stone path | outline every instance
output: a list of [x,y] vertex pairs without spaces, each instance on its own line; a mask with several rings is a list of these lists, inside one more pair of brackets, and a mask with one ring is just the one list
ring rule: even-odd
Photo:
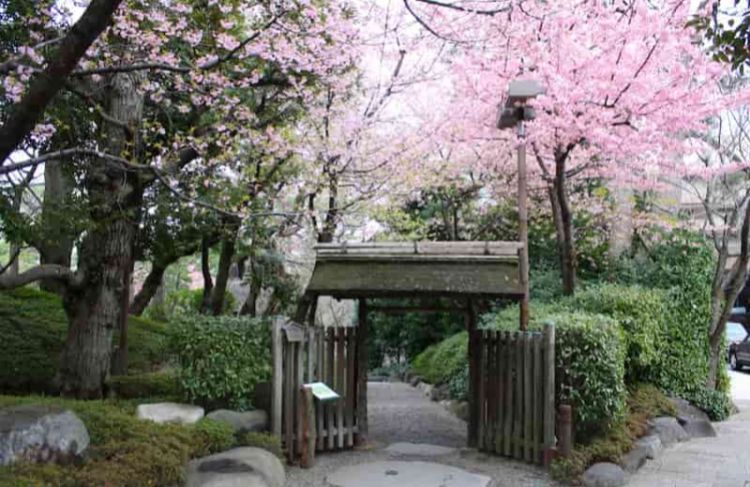
[[307,470],[292,468],[288,469],[287,487],[543,487],[555,485],[542,469],[523,463],[484,454],[464,448],[466,441],[466,423],[458,419],[438,404],[430,401],[418,390],[404,383],[370,383],[368,387],[369,419],[371,442],[367,449],[317,455],[315,468]]
[[750,487],[750,372],[730,372],[732,380],[732,396],[741,411],[725,422],[713,424],[717,432],[717,437],[696,439],[665,449],[660,458],[649,462],[630,479],[629,487]]

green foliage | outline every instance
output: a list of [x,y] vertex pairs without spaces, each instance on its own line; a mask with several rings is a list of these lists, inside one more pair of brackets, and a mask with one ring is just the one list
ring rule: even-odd
[[467,362],[459,373],[451,377],[448,383],[450,396],[454,399],[459,400],[468,400],[469,394],[469,387],[470,383],[469,376],[469,367]]
[[[203,299],[203,288],[198,289],[180,289],[168,294],[163,303],[149,305],[144,313],[149,319],[164,322],[170,322],[181,319],[184,316],[196,315],[200,313]],[[223,315],[231,315],[235,313],[237,306],[236,299],[232,293],[226,291],[224,299]]]
[[252,432],[247,432],[242,434],[238,441],[238,446],[247,446],[261,448],[269,451],[274,454],[280,459],[284,460],[284,455],[281,444],[280,438],[270,433]]
[[726,419],[731,415],[733,408],[732,403],[726,393],[722,391],[709,389],[705,387],[699,387],[689,391],[683,392],[680,396],[690,402],[697,407],[705,411],[712,421],[722,421]]
[[178,379],[181,388],[187,400],[211,407],[230,407],[234,409],[245,409],[251,406],[251,399],[256,383],[269,379],[271,371],[270,344],[270,332],[266,322],[261,320],[243,317],[184,316],[175,326],[170,336],[169,347],[179,364]]
[[101,485],[128,485],[151,486],[180,484],[183,480],[184,466],[189,459],[228,448],[233,444],[231,428],[209,420],[203,420],[192,426],[161,424],[137,419],[132,408],[128,405],[106,401],[78,401],[30,396],[22,397],[0,396],[0,407],[22,404],[52,404],[73,410],[87,426],[91,439],[87,457],[82,464],[61,465],[51,464],[20,464],[10,467],[0,468],[0,485],[65,485],[78,486]]
[[673,345],[667,349],[660,348],[661,343],[660,336],[667,320],[666,312],[668,308],[667,294],[661,290],[647,289],[640,286],[619,286],[611,284],[603,284],[589,287],[575,295],[572,306],[590,313],[602,314],[616,319],[623,329],[627,350],[625,366],[626,372],[625,378],[627,383],[650,381],[658,375],[657,366],[663,362],[659,354],[670,353]]
[[[58,365],[58,358],[64,344],[67,330],[67,319],[60,300],[56,295],[29,288],[20,288],[12,291],[0,293],[0,334],[3,338],[3,351],[0,355],[0,390],[7,392],[47,392]],[[136,372],[149,371],[159,366],[165,360],[165,349],[164,338],[166,331],[166,325],[131,316],[129,328],[129,371]]]
[[173,371],[160,371],[147,373],[116,376],[111,376],[109,385],[117,398],[123,399],[146,398],[177,399],[180,395],[180,391],[176,375]]
[[230,449],[235,444],[234,429],[226,423],[206,418],[204,418],[193,425],[188,426],[190,427],[193,439],[191,444],[192,452],[192,456],[201,457],[209,455]]
[[564,312],[547,317],[547,320],[556,326],[556,336],[555,345],[557,396],[558,402],[572,404],[574,413],[574,423],[576,434],[583,438],[605,431],[612,425],[622,418],[624,410],[625,389],[624,384],[625,342],[616,321],[606,316]]
[[416,373],[426,381],[433,384],[448,384],[453,377],[461,373],[466,366],[468,358],[468,332],[460,332],[450,337],[435,345],[429,347],[415,358],[412,366]]

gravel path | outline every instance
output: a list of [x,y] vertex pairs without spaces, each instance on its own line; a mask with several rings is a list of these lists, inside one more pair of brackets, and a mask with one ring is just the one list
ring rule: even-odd
[[[549,480],[544,470],[527,464],[485,454],[464,448],[466,441],[466,423],[458,419],[438,404],[430,401],[418,390],[404,383],[369,383],[368,388],[370,443],[365,449],[317,455],[315,468],[304,470],[294,467],[288,469],[287,487],[330,487],[327,478],[344,467],[390,461],[430,462],[456,467],[471,473],[483,475],[492,478],[492,487],[537,487],[558,485]],[[449,453],[436,456],[405,455],[386,451],[386,446],[400,442],[420,443],[452,447]],[[419,487],[440,487],[432,482],[426,481]]]

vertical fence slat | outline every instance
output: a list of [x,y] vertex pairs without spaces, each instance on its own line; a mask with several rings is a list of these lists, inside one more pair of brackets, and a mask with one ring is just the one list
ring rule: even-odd
[[514,400],[515,404],[515,415],[513,439],[514,439],[514,457],[521,460],[523,452],[522,449],[523,425],[523,335],[520,333],[516,333],[517,336],[515,345],[516,351],[515,358],[516,360],[514,377],[515,381]]
[[275,436],[282,439],[283,397],[283,385],[284,381],[283,368],[283,341],[281,328],[282,324],[280,320],[274,320],[272,327],[273,367],[272,384],[272,410],[271,414],[272,418],[272,431]]
[[349,327],[347,330],[347,363],[346,367],[347,373],[346,417],[347,427],[347,447],[353,447],[354,443],[354,402],[356,391],[356,365],[355,328]]
[[545,464],[550,460],[551,450],[555,445],[555,351],[554,347],[555,343],[555,329],[553,324],[547,324],[544,328],[544,402],[544,432],[543,436]]
[[505,366],[506,342],[506,332],[498,332],[498,339],[496,359],[497,369],[497,376],[496,380],[498,393],[496,407],[496,429],[494,449],[494,453],[502,454],[503,450],[505,415],[505,409],[504,405],[505,397],[505,380],[506,370]]
[[533,417],[534,425],[533,442],[534,446],[533,455],[533,460],[536,464],[541,462],[541,453],[542,431],[543,420],[542,413],[543,388],[542,373],[542,336],[537,334],[534,339],[533,345],[534,351],[534,394]]
[[484,442],[485,440],[484,431],[487,420],[486,412],[487,410],[485,402],[487,370],[486,361],[487,354],[485,350],[487,346],[487,330],[478,330],[479,336],[479,345],[477,348],[477,362],[479,365],[479,378],[478,376],[479,385],[477,393],[477,410],[479,413],[479,423],[477,433],[478,446],[480,450],[484,449]]
[[[315,328],[316,344],[316,354],[317,358],[316,369],[316,380],[322,382],[324,381],[325,361],[324,362],[325,352],[325,344],[323,338],[324,329],[321,327]],[[316,408],[316,422],[317,426],[316,447],[317,450],[324,450],[324,431],[325,427],[323,413],[323,408],[319,403]]]
[[302,426],[302,400],[300,392],[304,379],[304,369],[305,365],[304,356],[304,340],[295,343],[294,352],[294,379],[293,390],[295,431],[296,449],[296,456],[298,458],[304,447],[304,442]]
[[336,385],[340,398],[337,402],[336,407],[337,443],[338,448],[344,448],[344,403],[346,399],[345,378],[344,372],[345,358],[344,348],[345,344],[345,339],[344,334],[346,330],[342,327],[338,327],[336,337],[337,358],[336,359]]
[[515,353],[514,336],[511,332],[506,332],[506,353],[505,402],[504,406],[505,412],[504,437],[504,447],[503,452],[505,456],[510,456],[512,451],[512,441],[513,401],[513,371],[514,361],[513,357]]
[[293,353],[292,348],[289,344],[285,342],[284,364],[283,365],[285,378],[284,383],[283,401],[284,407],[284,423],[285,442],[289,460],[293,462],[294,456],[294,450],[293,435],[294,431],[293,402],[292,394],[290,390],[293,380]]
[[524,335],[524,361],[523,365],[524,379],[524,432],[523,436],[524,446],[524,460],[529,463],[532,458],[532,442],[533,438],[532,429],[533,408],[532,399],[532,363],[531,350],[532,336],[526,332]]
[[[327,384],[330,386],[335,388],[335,368],[335,327],[329,327],[327,331],[327,337],[326,341],[327,345]],[[335,416],[334,405],[330,404],[326,405],[327,426],[328,434],[326,448],[329,450],[333,450],[335,437],[334,438]]]

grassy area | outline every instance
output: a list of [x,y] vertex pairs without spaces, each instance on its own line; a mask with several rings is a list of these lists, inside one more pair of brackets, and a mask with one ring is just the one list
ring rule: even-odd
[[267,434],[248,434],[236,439],[230,426],[206,418],[191,426],[163,425],[137,419],[134,414],[135,403],[127,401],[118,402],[106,401],[78,401],[36,396],[0,396],[0,408],[22,404],[46,404],[55,405],[73,410],[87,426],[91,437],[91,442],[84,463],[67,465],[45,464],[20,464],[10,467],[0,468],[0,486],[64,485],[69,486],[115,485],[150,486],[175,485],[183,481],[184,466],[189,459],[225,450],[235,446],[260,446],[278,454],[281,450],[277,439]]
[[[3,338],[3,352],[0,356],[0,391],[8,393],[38,393],[47,392],[58,365],[58,358],[66,337],[67,320],[59,297],[31,288],[23,288],[12,291],[0,293],[0,334]],[[159,366],[164,360],[166,325],[131,316],[129,332],[129,372],[148,372]]]

